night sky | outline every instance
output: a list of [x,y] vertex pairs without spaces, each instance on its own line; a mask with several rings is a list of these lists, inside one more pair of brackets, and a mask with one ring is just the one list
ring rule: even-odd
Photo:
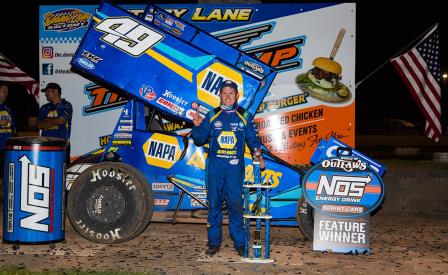
[[[442,13],[445,9],[441,1],[421,1],[418,6],[407,1],[365,1],[357,2],[356,82],[358,82],[390,58],[435,23],[439,22],[439,34],[441,38],[441,53],[442,73],[448,73],[448,66],[446,50],[447,19],[442,20]],[[424,119],[418,111],[409,92],[402,82],[392,65],[389,63],[360,85],[356,92],[356,121],[358,134],[383,132],[386,125],[383,120],[391,118],[409,120],[419,127],[423,127]],[[23,70],[38,80],[38,59],[39,55],[38,36],[38,6],[49,4],[75,4],[80,2],[70,1],[16,1],[8,2],[8,8],[3,7],[0,19],[2,29],[1,36],[0,51],[4,54]],[[27,115],[31,115],[35,112],[37,107],[32,105],[32,98],[27,98],[25,105],[17,100],[25,95],[18,93],[9,97],[8,102],[14,110],[25,106]],[[448,111],[447,88],[442,82],[444,129],[447,125]],[[148,1],[111,1],[115,3],[148,3]],[[82,4],[95,4],[101,1],[87,1]],[[177,1],[184,3],[195,3],[195,1]],[[11,90],[21,90],[13,86]],[[274,3],[278,1],[262,1]]]

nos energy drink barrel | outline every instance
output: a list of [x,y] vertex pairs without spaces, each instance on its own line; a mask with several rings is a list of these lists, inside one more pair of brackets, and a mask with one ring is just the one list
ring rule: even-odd
[[65,182],[65,157],[66,141],[57,138],[37,137],[19,137],[6,140],[5,149],[4,172],[4,203],[3,238],[5,242],[33,244],[58,242],[64,240],[64,204]]

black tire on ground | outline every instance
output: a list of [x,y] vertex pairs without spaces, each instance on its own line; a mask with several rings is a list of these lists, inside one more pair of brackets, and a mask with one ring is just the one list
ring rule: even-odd
[[78,176],[69,192],[67,200],[67,211],[69,219],[72,225],[79,234],[88,240],[99,243],[110,244],[125,242],[134,238],[143,232],[149,224],[151,220],[153,212],[153,201],[152,192],[146,179],[138,170],[131,166],[123,163],[113,162],[104,162],[92,166],[85,170],[82,174]]
[[308,203],[303,195],[302,196],[298,203],[298,207],[297,220],[299,224],[299,228],[302,233],[307,239],[311,241],[313,240],[314,226],[313,207]]

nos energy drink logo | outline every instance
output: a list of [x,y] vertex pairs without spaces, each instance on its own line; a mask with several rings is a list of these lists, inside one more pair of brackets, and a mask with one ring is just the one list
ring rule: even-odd
[[304,178],[304,194],[306,198],[314,208],[320,212],[337,217],[354,217],[366,214],[372,211],[379,206],[384,196],[384,184],[380,176],[366,164],[368,163],[352,157],[340,157],[338,158],[325,159],[308,171]]
[[[33,165],[26,155],[24,155],[19,160],[21,163],[21,195],[20,210],[32,214],[20,220],[20,227],[45,232],[49,232],[49,225],[51,225],[53,220],[50,216],[50,197],[51,169],[48,167]],[[42,222],[48,218],[51,218],[48,224]]]
[[197,93],[198,99],[207,104],[211,106],[219,106],[220,101],[219,94],[219,88],[222,82],[229,79],[235,82],[238,86],[239,98],[243,98],[243,76],[238,72],[228,67],[221,63],[217,62],[202,71],[198,73],[197,78]]

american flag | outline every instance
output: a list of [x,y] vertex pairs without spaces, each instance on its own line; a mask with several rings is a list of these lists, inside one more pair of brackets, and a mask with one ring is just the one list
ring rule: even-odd
[[39,87],[37,82],[27,74],[15,65],[0,52],[0,82],[9,82],[18,83],[26,87],[26,88],[30,94],[34,95],[37,102],[39,98]]
[[425,135],[436,142],[438,142],[442,134],[441,125],[441,88],[439,84],[441,75],[439,53],[439,39],[437,25],[431,29],[417,45],[404,54],[390,60],[400,75],[402,79],[410,91],[414,99],[425,118]]

